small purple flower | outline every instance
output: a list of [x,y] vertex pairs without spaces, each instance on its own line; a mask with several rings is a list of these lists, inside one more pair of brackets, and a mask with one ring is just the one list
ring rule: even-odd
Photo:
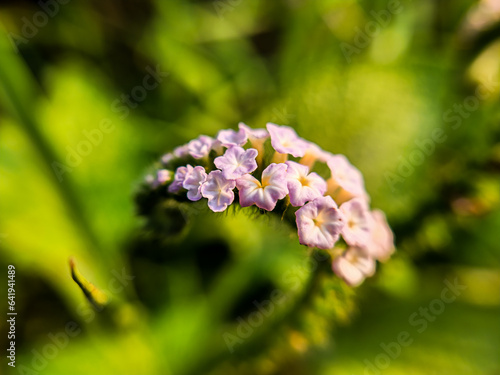
[[213,138],[205,135],[201,135],[196,139],[192,140],[188,143],[188,147],[189,153],[192,157],[196,159],[200,159],[208,156],[212,148],[214,142]]
[[165,183],[171,179],[171,172],[165,169],[161,169],[157,171],[157,180],[160,184],[164,184]]
[[284,198],[288,193],[286,177],[287,164],[278,164],[272,163],[262,172],[262,182],[259,181],[254,177],[249,174],[243,176],[236,180],[236,185],[239,191],[239,202],[242,207],[247,207],[254,204],[260,208],[271,212],[275,207],[278,200]]
[[265,129],[260,128],[254,129],[249,127],[245,124],[241,122],[240,121],[239,125],[239,129],[244,131],[250,141],[260,140],[264,140],[268,138],[269,136],[269,132]]
[[171,180],[172,176],[172,172],[168,170],[164,169],[161,169],[156,172],[156,177],[149,175],[146,177],[146,181],[152,188],[156,188],[166,183]]
[[190,165],[186,165],[188,166],[183,167],[185,166],[178,167],[175,173],[174,177],[174,181],[170,184],[168,188],[168,192],[172,193],[176,193],[177,192],[181,189],[183,188],[183,183],[187,174],[191,172],[194,168]]
[[290,202],[295,208],[303,205],[307,202],[323,196],[326,191],[326,181],[316,173],[309,173],[309,169],[308,167],[292,161],[287,161],[286,164],[288,165],[287,174],[287,185],[289,192]]
[[259,165],[261,164],[263,159],[264,153],[264,145],[265,141],[269,138],[269,134],[267,130],[261,128],[253,129],[244,124],[245,123],[239,122],[239,129],[245,132],[251,145],[251,147],[257,149],[258,153],[256,160]]
[[221,155],[222,154],[224,150],[223,146],[219,140],[215,139],[214,138],[211,149],[215,151],[217,155]]
[[331,176],[327,181],[327,194],[332,196],[338,204],[345,202],[355,197],[359,197],[368,201],[369,199],[364,187],[364,182],[361,172],[353,166],[352,166],[344,155],[334,155],[328,159],[327,164],[331,172]]
[[255,159],[258,154],[257,150],[251,148],[246,150],[241,147],[235,146],[227,149],[224,155],[219,157],[215,158],[214,163],[216,167],[222,170],[223,174],[226,179],[237,179],[241,177],[245,174],[253,172],[257,169],[257,163]]
[[299,242],[310,247],[316,247],[322,249],[328,249],[332,248],[339,238],[341,230],[344,225],[342,215],[338,209],[336,204],[330,196],[326,196],[318,198],[313,201],[306,204],[296,212],[296,222],[298,230]]
[[372,210],[370,217],[370,231],[371,237],[369,243],[366,247],[367,253],[376,259],[382,261],[386,261],[392,254],[395,250],[394,241],[394,236],[388,224],[384,213],[379,210]]
[[290,154],[295,157],[303,157],[308,147],[307,142],[300,138],[293,129],[287,126],[280,126],[269,122],[266,126],[269,132],[271,139],[271,143],[273,147],[278,153],[285,154]]
[[220,141],[221,145],[227,148],[234,146],[243,146],[247,142],[248,138],[246,133],[244,129],[237,131],[230,129],[218,131],[217,140]]
[[183,158],[189,155],[189,144],[184,144],[186,145],[179,146],[174,149],[173,153],[175,157],[179,158]]
[[189,200],[194,201],[200,200],[202,196],[200,191],[202,184],[206,181],[207,177],[205,170],[202,166],[196,166],[190,171],[186,173],[185,178],[183,182],[183,187],[188,191],[187,196]]
[[209,173],[206,181],[201,188],[201,193],[203,197],[208,198],[208,205],[211,210],[215,212],[223,212],[234,200],[234,194],[233,190],[237,183],[233,180],[229,180],[224,177],[222,172],[218,170],[214,170]]
[[175,159],[175,157],[173,153],[166,153],[168,154],[164,154],[161,158],[161,161],[163,165],[167,165],[168,163],[174,159]]
[[367,206],[365,202],[359,199],[352,199],[342,204],[339,209],[342,213],[344,217],[345,223],[341,233],[346,243],[352,246],[367,246],[370,240],[371,234],[370,229],[370,214]]
[[315,162],[318,161],[325,163],[332,157],[334,156],[332,153],[325,151],[320,147],[314,143],[306,141],[308,146],[303,157],[300,159],[299,163],[305,165],[311,168],[314,166]]
[[333,260],[332,267],[333,271],[349,285],[354,287],[358,286],[363,282],[365,278],[373,275],[375,271],[376,263],[374,259],[367,255],[365,251],[358,247],[349,247],[344,253]]

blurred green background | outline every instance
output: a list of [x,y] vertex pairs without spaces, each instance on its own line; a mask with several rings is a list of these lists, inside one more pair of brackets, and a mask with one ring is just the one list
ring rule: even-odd
[[[496,0],[470,1],[463,0],[419,1],[320,0],[244,1],[39,1],[3,1],[0,6],[1,35],[0,47],[0,269],[16,266],[16,369],[11,369],[3,358],[0,373],[43,374],[500,374],[500,3]],[[331,274],[310,289],[307,253],[292,232],[273,219],[245,215],[245,211],[223,215],[205,215],[202,207],[189,217],[181,234],[158,237],[144,231],[144,220],[136,216],[133,196],[149,167],[165,152],[202,134],[214,136],[220,129],[235,128],[240,120],[253,127],[263,127],[267,121],[293,126],[300,135],[335,153],[343,153],[363,172],[373,206],[384,210],[396,236],[397,254],[354,292]],[[223,338],[226,331],[234,335],[240,321],[255,309],[252,301],[265,301],[276,289],[288,296],[231,354]],[[82,274],[111,297],[111,308],[95,313],[69,275],[68,257],[73,256]],[[426,329],[411,323],[410,317],[441,297],[446,280],[466,286],[457,299],[426,319]],[[383,345],[396,341],[400,332],[408,332],[413,342],[385,363]],[[0,323],[0,348],[7,349],[7,323]],[[2,311],[7,311],[7,277],[0,291]],[[73,338],[65,330],[69,321],[79,326]]]

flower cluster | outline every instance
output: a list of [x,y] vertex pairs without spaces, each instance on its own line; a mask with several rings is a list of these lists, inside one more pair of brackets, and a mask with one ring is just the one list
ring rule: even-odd
[[238,131],[230,129],[220,131],[215,138],[203,135],[161,157],[163,167],[156,171],[156,177],[149,176],[147,181],[153,189],[166,188],[169,194],[184,195],[191,201],[206,199],[209,208],[215,212],[222,212],[237,200],[241,207],[255,206],[266,211],[274,211],[279,201],[295,212],[295,222],[300,243],[309,247],[323,249],[329,252],[333,258],[332,268],[335,273],[351,286],[358,286],[365,278],[374,275],[376,261],[386,261],[394,250],[393,235],[382,211],[369,209],[369,197],[364,186],[363,175],[342,155],[335,155],[322,149],[317,145],[298,136],[292,128],[268,123],[265,129],[253,129],[240,122]]

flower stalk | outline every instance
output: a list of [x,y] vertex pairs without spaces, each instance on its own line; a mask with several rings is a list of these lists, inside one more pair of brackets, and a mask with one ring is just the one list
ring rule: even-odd
[[108,297],[94,285],[87,280],[81,273],[77,268],[74,258],[70,258],[69,262],[71,273],[72,278],[80,288],[84,294],[87,299],[97,311],[101,311],[108,303]]

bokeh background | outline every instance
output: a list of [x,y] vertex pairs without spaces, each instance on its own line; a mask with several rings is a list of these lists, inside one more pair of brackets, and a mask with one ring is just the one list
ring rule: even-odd
[[[0,267],[6,274],[8,264],[16,265],[17,367],[11,370],[3,357],[0,373],[31,374],[487,374],[500,374],[500,2],[496,0],[386,1],[357,0],[205,1],[15,1],[1,2],[0,75]],[[165,152],[202,134],[214,135],[222,128],[236,128],[240,120],[253,127],[263,127],[267,121],[293,126],[300,135],[335,153],[343,153],[363,172],[373,205],[385,211],[396,236],[397,252],[389,262],[379,265],[377,274],[354,291],[331,276],[311,290],[308,286],[307,252],[279,221],[238,212],[227,215],[180,217],[180,234],[159,236],[144,232],[144,218],[137,217],[133,197],[148,168]],[[255,308],[251,302],[267,300],[276,289],[289,296],[230,353],[222,335],[234,332]],[[72,255],[83,275],[111,298],[111,308],[95,312],[70,276],[68,260]],[[410,317],[441,297],[446,280],[467,286],[454,301],[425,320],[426,328],[411,323]],[[400,332],[408,332],[413,342],[384,363],[382,345],[396,341]],[[8,327],[3,317],[0,326],[0,348],[6,349]],[[7,312],[7,279],[0,289],[0,310]],[[65,332],[69,321],[78,324],[74,337]],[[157,71],[157,84],[146,76]],[[90,149],[83,143],[94,136]]]

